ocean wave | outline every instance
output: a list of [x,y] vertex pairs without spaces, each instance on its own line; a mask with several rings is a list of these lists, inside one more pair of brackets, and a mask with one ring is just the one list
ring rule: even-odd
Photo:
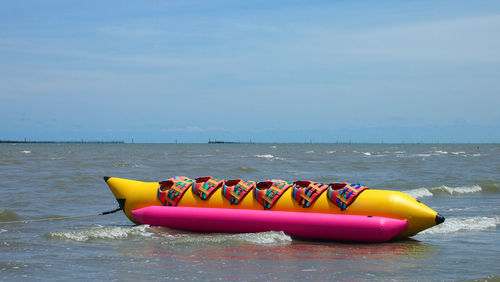
[[434,195],[426,188],[416,188],[418,189],[414,189],[407,191],[405,191],[403,192],[411,196],[416,199],[426,197],[431,197]]
[[447,218],[443,224],[438,225],[426,230],[421,232],[420,234],[445,234],[461,232],[480,231],[496,228],[500,223],[500,215],[496,215],[494,216],[472,217],[465,217]]
[[488,192],[500,192],[500,184],[498,183],[494,183],[492,184],[482,184],[481,186],[483,190],[483,191]]
[[267,159],[271,159],[275,157],[274,156],[270,154],[263,154],[261,155],[254,155],[254,157],[259,158]]
[[278,245],[289,244],[292,242],[292,238],[281,231],[270,231],[266,232],[251,233],[231,234],[209,234],[205,235],[193,234],[180,234],[172,235],[170,234],[166,235],[162,244],[174,245],[179,244],[216,244],[239,243],[245,243],[263,245]]
[[455,187],[441,186],[433,188],[431,188],[432,193],[434,194],[438,194],[451,195],[449,196],[464,194],[474,193],[481,192],[482,190],[481,186],[477,185],[473,185],[471,186]]
[[24,150],[19,152],[26,154],[31,154],[32,152],[28,150]]
[[458,187],[450,187],[442,185],[442,186],[430,188],[420,188],[404,191],[403,192],[417,199],[425,197],[431,197],[437,195],[453,196],[458,195],[474,193],[482,192],[483,190],[481,186],[477,185]]
[[241,166],[233,169],[236,171],[241,172],[251,172],[258,171],[258,169],[251,167],[243,166]]
[[396,153],[396,157],[401,158],[413,158],[417,157],[418,158],[422,158],[438,156],[442,156],[461,157],[479,157],[482,155],[479,153],[468,153],[463,151],[451,152],[444,151],[440,150],[435,150],[437,151],[430,151],[419,153],[408,154],[408,155],[403,152],[398,152]]
[[206,158],[213,157],[216,155],[210,154],[196,154],[189,157],[194,158]]
[[365,156],[371,156],[382,157],[386,155],[380,152],[362,152],[354,150],[354,151],[351,152],[358,154],[361,154]]
[[120,168],[118,167],[133,168],[137,168],[141,167],[141,165],[134,163],[113,163],[112,165],[113,167],[117,167]]
[[59,157],[50,157],[49,160],[61,160],[66,158],[63,156]]
[[18,214],[13,211],[6,209],[2,209],[4,210],[0,210],[0,222],[13,221],[20,220],[21,218]]
[[256,154],[258,155],[253,155],[253,157],[262,159],[275,160],[284,160],[284,158],[273,156],[275,155],[267,154]]
[[53,232],[46,234],[47,237],[55,239],[59,239],[75,241],[80,242],[85,242],[93,240],[106,240],[121,239],[131,237],[150,237],[154,234],[153,231],[149,225],[138,225],[140,226],[126,227],[119,227],[115,226],[111,227],[99,227],[82,230],[62,231]]

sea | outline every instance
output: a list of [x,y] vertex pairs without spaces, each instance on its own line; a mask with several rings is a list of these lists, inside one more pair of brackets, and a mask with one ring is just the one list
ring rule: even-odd
[[[0,144],[0,281],[168,281],[172,280],[203,281],[479,281],[500,281],[500,144],[202,144],[20,144]],[[173,176],[239,178],[259,181],[273,179],[360,183],[372,189],[397,190],[409,194],[445,216],[445,223],[426,230],[407,240],[373,244],[299,240],[279,231],[239,234],[214,234],[194,233],[145,225],[135,225],[121,212],[105,215],[99,213],[115,209],[118,205],[102,176],[120,177],[144,181],[161,181]]]

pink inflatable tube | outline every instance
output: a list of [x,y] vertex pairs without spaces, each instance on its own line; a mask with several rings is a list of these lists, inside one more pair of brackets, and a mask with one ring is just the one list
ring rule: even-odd
[[253,232],[282,231],[290,235],[304,238],[343,241],[364,242],[384,242],[390,240],[409,227],[406,220],[374,216],[328,214],[318,213],[292,212],[259,210],[209,208],[162,206],[150,206],[131,211],[132,217],[142,224],[148,224],[152,226],[163,226],[175,229],[200,232],[249,233]]

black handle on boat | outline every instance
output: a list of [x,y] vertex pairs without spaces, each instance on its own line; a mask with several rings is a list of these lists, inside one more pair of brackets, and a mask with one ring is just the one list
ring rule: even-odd
[[119,207],[114,210],[103,212],[102,211],[101,215],[105,215],[110,214],[117,212],[121,210],[124,210],[125,204],[125,199],[117,199],[117,201],[119,205]]
[[117,212],[121,210],[123,210],[123,208],[121,207],[119,207],[115,209],[110,211],[101,212],[100,215],[104,215],[111,214]]

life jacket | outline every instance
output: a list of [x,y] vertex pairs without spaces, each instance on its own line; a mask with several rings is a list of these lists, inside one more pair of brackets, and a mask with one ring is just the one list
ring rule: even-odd
[[214,178],[210,176],[205,177],[197,178],[195,183],[192,187],[192,190],[194,194],[198,195],[201,199],[205,200],[209,198],[215,190],[216,190],[224,184],[225,180],[220,178]]
[[229,180],[225,182],[222,189],[222,193],[225,198],[230,201],[231,204],[237,205],[250,191],[256,187],[256,181],[247,180],[247,181],[239,179]]
[[294,186],[294,185],[287,182],[283,180],[273,180],[275,179],[257,183],[256,188],[254,194],[255,199],[262,205],[263,205],[264,209],[270,209],[281,196],[285,191]]
[[309,207],[329,186],[329,185],[324,184],[316,182],[308,181],[295,181],[292,193],[293,198],[296,199],[299,204],[305,208]]
[[172,206],[176,206],[178,202],[182,197],[187,190],[192,186],[195,180],[182,176],[176,176],[165,181],[159,182],[160,186],[158,189],[158,198],[163,205]]
[[327,198],[336,205],[343,211],[353,203],[359,194],[368,188],[359,184],[341,183],[331,183],[328,188],[327,194]]

